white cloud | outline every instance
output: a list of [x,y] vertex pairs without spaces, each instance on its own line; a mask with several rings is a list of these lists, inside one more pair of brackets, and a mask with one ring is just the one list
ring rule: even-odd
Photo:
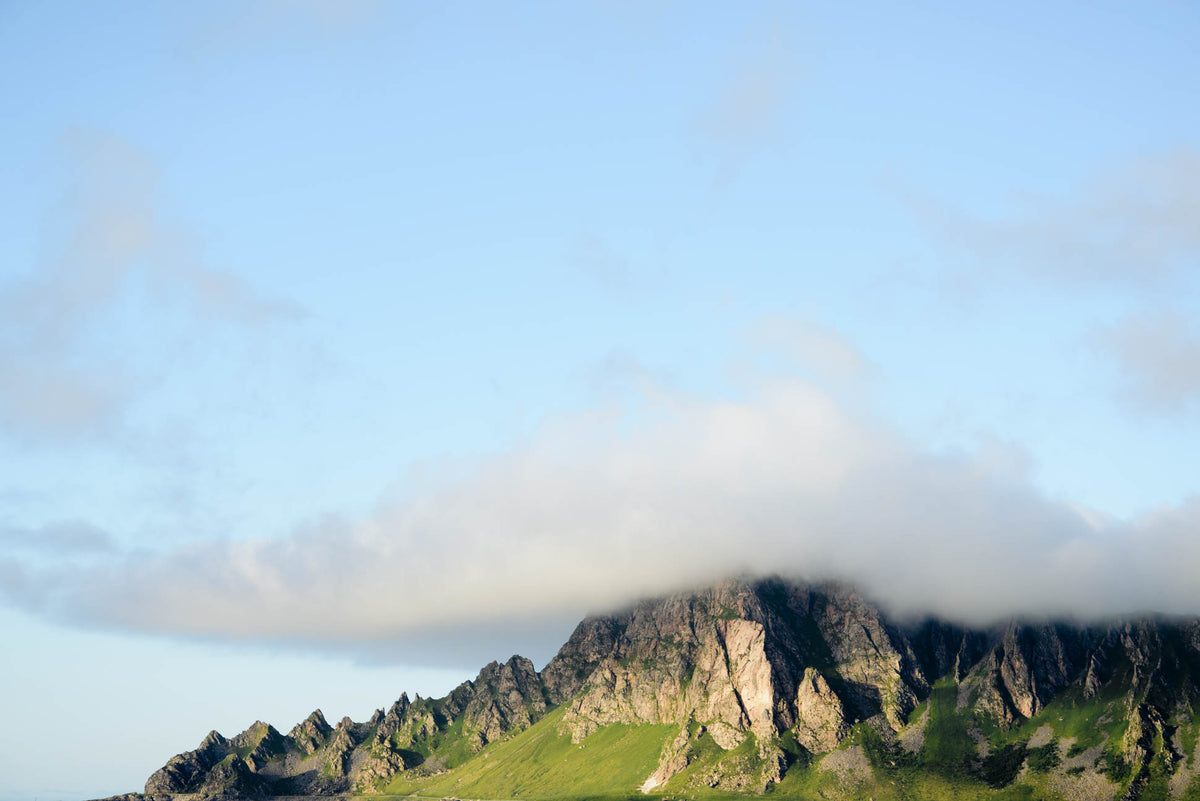
[[452,643],[487,630],[492,637],[627,602],[632,599],[744,572],[849,578],[898,611],[981,621],[1025,613],[1092,617],[1151,608],[1167,612],[1200,612],[1200,551],[1188,539],[1200,520],[1200,504],[1192,502],[1131,524],[1105,524],[1037,493],[1011,458],[995,459],[994,448],[955,458],[930,455],[883,428],[853,417],[811,385],[785,380],[764,386],[749,400],[736,402],[672,395],[637,425],[619,415],[584,415],[550,422],[527,448],[495,457],[362,520],[318,522],[279,538],[242,542],[210,542],[94,563],[48,567],[9,562],[0,577],[12,602],[62,621],[186,636],[276,642],[377,653],[389,643],[423,643],[428,659],[450,652]]

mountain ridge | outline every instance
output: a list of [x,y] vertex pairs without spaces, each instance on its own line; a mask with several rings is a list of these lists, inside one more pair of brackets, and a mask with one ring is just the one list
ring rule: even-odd
[[[885,790],[888,776],[912,769],[911,780],[994,794],[1036,785],[1045,797],[1150,799],[1163,786],[1172,798],[1200,797],[1195,779],[1200,619],[1158,616],[1091,624],[1042,620],[976,628],[934,619],[895,621],[849,584],[768,578],[731,580],[695,591],[645,600],[613,614],[586,617],[540,673],[524,656],[490,664],[441,699],[401,698],[362,724],[345,718],[334,728],[316,711],[285,735],[261,721],[230,740],[212,731],[196,750],[175,756],[146,782],[146,795],[320,795],[469,787],[504,790],[500,775],[521,777],[537,762],[480,767],[508,746],[525,748],[524,733],[553,745],[559,761],[579,760],[598,734],[607,742],[631,732],[651,732],[636,752],[653,767],[633,785],[609,788],[619,795],[668,792],[789,793],[811,785],[819,796],[828,775],[846,786]],[[573,794],[569,775],[560,787],[541,791],[546,798]]]

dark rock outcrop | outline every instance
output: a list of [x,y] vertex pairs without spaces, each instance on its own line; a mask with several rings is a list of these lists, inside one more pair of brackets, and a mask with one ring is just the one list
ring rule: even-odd
[[204,739],[196,750],[184,753],[171,758],[164,767],[155,772],[148,780],[145,787],[145,794],[168,793],[184,793],[199,792],[207,779],[209,772],[227,756],[230,750],[228,741],[216,731],[212,731]]
[[324,746],[333,730],[326,720],[321,710],[317,709],[307,718],[292,729],[288,736],[299,750],[305,754],[312,754]]
[[548,708],[547,694],[540,677],[529,659],[514,654],[506,663],[491,662],[484,667],[473,682],[466,682],[451,692],[445,708],[455,717],[462,716],[464,730],[470,733],[472,749],[478,750],[508,732],[524,730],[542,716]]

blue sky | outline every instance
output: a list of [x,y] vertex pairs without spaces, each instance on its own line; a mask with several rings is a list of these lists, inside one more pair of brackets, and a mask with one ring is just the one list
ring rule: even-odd
[[543,664],[580,614],[736,571],[849,575],[896,609],[989,619],[1023,613],[1198,612],[1200,399],[1200,103],[1195,102],[1200,14],[1191,3],[964,4],[402,3],[255,2],[187,4],[6,3],[0,12],[0,437],[0,680],[11,722],[0,736],[0,798],[89,798],[134,790],[172,754],[194,747],[212,727],[232,735],[260,717],[286,730],[315,707],[361,720],[405,691],[441,694],[489,660],[522,651]]

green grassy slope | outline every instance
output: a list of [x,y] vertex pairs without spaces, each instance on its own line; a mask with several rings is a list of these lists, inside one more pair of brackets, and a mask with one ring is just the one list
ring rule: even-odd
[[569,737],[556,733],[564,711],[560,709],[552,712],[526,731],[493,744],[455,769],[438,775],[413,780],[401,775],[387,789],[387,794],[412,794],[429,797],[454,796],[461,798],[507,799],[609,799],[634,797],[642,783],[655,769],[664,742],[677,732],[677,727],[668,725],[642,726],[613,725],[598,731],[579,744],[573,744]]

